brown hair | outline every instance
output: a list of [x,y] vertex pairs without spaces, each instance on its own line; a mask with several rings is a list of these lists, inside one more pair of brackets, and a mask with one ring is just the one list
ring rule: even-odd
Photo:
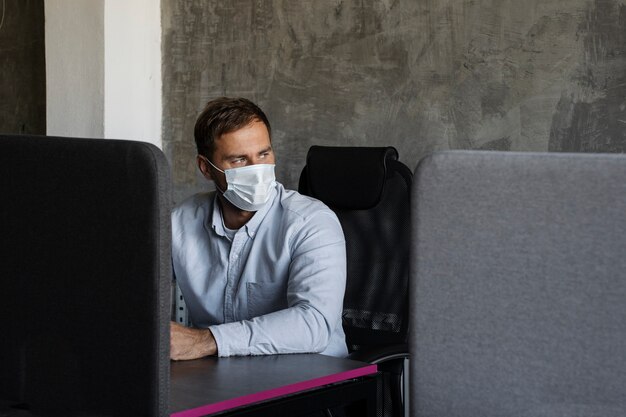
[[244,98],[236,98],[220,97],[208,102],[198,117],[194,129],[194,135],[198,154],[211,158],[214,150],[214,141],[224,134],[232,132],[242,128],[250,124],[255,121],[264,122],[271,139],[271,129],[269,121],[263,111],[255,104],[249,100]]

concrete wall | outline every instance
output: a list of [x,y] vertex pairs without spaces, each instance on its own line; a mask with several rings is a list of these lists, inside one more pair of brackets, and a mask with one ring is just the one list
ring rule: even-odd
[[277,176],[289,187],[295,187],[308,147],[313,144],[396,146],[402,160],[412,169],[425,154],[440,149],[494,149],[528,151],[578,151],[625,152],[626,143],[626,0],[531,0],[522,2],[510,0],[322,0],[311,2],[288,0],[248,1],[162,0],[164,97],[164,148],[172,160],[176,199],[206,186],[195,170],[192,128],[197,114],[207,100],[221,95],[250,97],[265,109],[274,127],[273,139],[277,154]]
[[45,56],[44,11],[43,3],[39,0],[3,0],[0,5],[0,133],[9,133],[44,134],[46,126]]

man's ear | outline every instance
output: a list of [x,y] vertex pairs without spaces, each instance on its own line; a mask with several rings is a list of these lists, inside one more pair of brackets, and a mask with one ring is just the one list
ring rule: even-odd
[[209,180],[213,180],[211,173],[210,167],[205,158],[200,155],[197,155],[197,161],[198,167],[201,172],[205,178]]

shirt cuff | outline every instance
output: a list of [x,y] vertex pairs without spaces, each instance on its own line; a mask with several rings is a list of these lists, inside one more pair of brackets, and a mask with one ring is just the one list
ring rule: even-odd
[[220,325],[216,325],[214,326],[209,326],[208,328],[211,332],[215,340],[217,348],[217,357],[225,357],[230,356],[227,348],[224,342],[224,338],[220,329]]
[[[249,338],[245,331],[243,323],[239,322],[233,322],[224,324],[209,326],[217,345],[217,357],[224,357],[246,355],[252,354],[246,342]],[[245,347],[241,346],[245,343]]]

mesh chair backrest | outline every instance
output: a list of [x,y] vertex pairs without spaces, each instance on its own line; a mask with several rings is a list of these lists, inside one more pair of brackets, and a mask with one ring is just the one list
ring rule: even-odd
[[[347,286],[344,301],[343,322],[350,351],[373,346],[406,342],[408,280],[409,216],[411,173],[405,165],[397,161],[397,152],[392,148],[313,147],[309,153],[306,166],[300,180],[300,191],[319,199],[335,211],[341,223],[346,238],[347,254]],[[319,166],[317,160],[323,160],[324,164]],[[367,175],[359,174],[367,171]]]

